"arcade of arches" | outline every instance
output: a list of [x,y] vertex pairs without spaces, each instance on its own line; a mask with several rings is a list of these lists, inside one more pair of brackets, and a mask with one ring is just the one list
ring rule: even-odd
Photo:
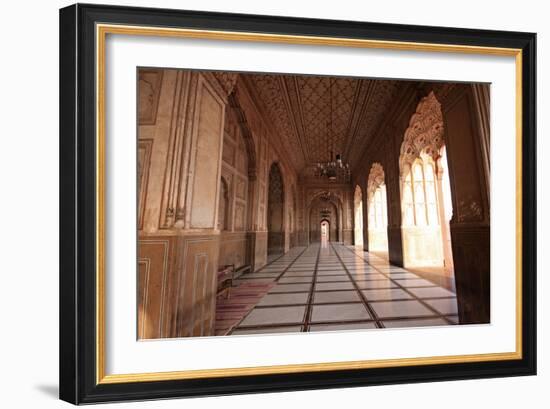
[[[143,69],[139,70],[138,127],[139,338],[153,338],[248,333],[384,327],[412,325],[489,323],[490,230],[489,85],[481,84],[423,82],[284,75],[243,74],[178,70]],[[316,163],[330,161],[337,152],[349,166],[351,177],[331,180],[316,175]],[[219,296],[221,271],[226,268],[243,273],[233,277],[229,296]],[[242,293],[248,302],[245,313],[235,314]],[[398,315],[392,314],[406,304],[411,306]],[[357,273],[371,273],[361,280]]]

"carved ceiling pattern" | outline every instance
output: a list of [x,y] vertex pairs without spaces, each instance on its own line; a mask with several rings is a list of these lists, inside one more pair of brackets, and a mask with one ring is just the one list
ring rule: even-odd
[[358,119],[358,125],[355,129],[355,133],[349,137],[348,142],[347,149],[344,153],[352,168],[362,159],[361,155],[369,141],[374,137],[384,117],[388,112],[399,88],[400,81],[390,80],[374,80],[369,83],[370,87],[366,91],[366,96],[361,102],[362,111]]
[[243,74],[282,140],[286,144],[294,166],[301,171],[319,161],[329,161],[331,150],[334,154],[341,153],[344,161],[354,167],[366,145],[376,131],[394,96],[399,82],[388,80],[372,80],[349,78],[313,76],[283,75]]
[[317,77],[303,77],[296,77],[296,87],[299,94],[301,116],[303,117],[304,140],[308,155],[307,162],[320,162],[330,160],[330,151],[334,154],[342,153],[346,147],[347,138],[352,114],[354,98],[359,84],[359,80],[343,78]]
[[295,126],[293,126],[293,119],[292,114],[285,101],[285,93],[283,77],[276,75],[267,75],[263,74],[259,75],[254,74],[252,75],[242,75],[250,78],[255,91],[260,99],[260,103],[267,111],[275,130],[288,145],[288,152],[294,165],[297,169],[301,168],[304,162],[304,157],[299,137]]

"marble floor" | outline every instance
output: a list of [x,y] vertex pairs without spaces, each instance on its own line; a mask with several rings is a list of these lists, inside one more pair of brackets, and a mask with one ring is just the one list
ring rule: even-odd
[[235,284],[246,282],[268,282],[276,284],[228,334],[247,334],[324,331],[334,330],[454,325],[458,323],[456,297],[455,293],[403,268],[390,265],[386,260],[353,247],[335,243],[323,243],[304,247],[296,247],[275,259],[258,271],[241,276]]

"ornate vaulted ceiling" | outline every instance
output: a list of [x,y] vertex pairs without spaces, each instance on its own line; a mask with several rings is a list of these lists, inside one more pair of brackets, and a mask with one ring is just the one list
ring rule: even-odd
[[276,131],[287,144],[289,154],[298,171],[311,166],[317,162],[329,160],[331,150],[334,154],[341,153],[344,161],[349,162],[353,169],[366,145],[377,129],[397,90],[398,81],[311,76],[256,74],[241,74],[260,106],[269,117]]

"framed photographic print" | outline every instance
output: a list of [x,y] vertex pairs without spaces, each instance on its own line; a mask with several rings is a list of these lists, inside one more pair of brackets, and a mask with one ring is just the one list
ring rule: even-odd
[[60,341],[60,398],[76,404],[112,401],[342,387],[536,374],[535,34],[109,6],[75,5],[60,10],[60,164],[61,168]]

